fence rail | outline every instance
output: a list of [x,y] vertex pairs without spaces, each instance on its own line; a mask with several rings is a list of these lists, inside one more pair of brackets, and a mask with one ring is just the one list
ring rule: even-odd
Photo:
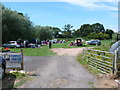
[[89,67],[97,69],[99,72],[104,73],[114,73],[114,57],[115,57],[114,53],[112,53],[104,51],[97,50],[91,49],[86,49],[88,50],[83,50],[83,58],[82,56],[83,60],[87,60],[87,62],[89,66]]

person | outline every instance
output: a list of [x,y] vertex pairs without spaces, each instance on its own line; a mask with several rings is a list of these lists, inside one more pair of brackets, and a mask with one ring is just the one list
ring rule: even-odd
[[49,45],[50,50],[52,46],[52,42],[50,40]]
[[24,48],[26,48],[26,41],[24,41],[23,44],[24,44]]

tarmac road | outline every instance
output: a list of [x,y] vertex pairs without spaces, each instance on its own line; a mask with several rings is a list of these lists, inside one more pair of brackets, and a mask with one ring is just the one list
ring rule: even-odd
[[25,61],[25,70],[34,73],[33,77],[35,77],[31,80],[28,80],[24,85],[19,87],[20,88],[90,88],[92,87],[88,84],[91,82],[94,82],[95,78],[95,77],[90,74],[86,69],[77,62],[74,56],[50,56],[46,57],[38,56],[26,56],[24,57]]

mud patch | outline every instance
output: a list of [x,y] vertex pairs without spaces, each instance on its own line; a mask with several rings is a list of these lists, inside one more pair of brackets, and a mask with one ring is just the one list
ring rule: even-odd
[[[114,76],[110,75],[99,75],[99,77],[98,75],[94,86],[97,88],[117,88],[118,87],[118,83],[115,82],[115,80]],[[119,78],[118,77],[118,79],[119,79]]]

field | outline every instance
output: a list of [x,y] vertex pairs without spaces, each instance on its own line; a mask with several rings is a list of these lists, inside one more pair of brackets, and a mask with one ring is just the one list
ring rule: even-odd
[[102,43],[100,46],[96,47],[96,49],[104,51],[108,51],[109,50],[111,46],[112,40],[101,40],[101,44]]
[[[46,46],[42,46],[42,48],[23,48],[23,52],[25,56],[55,56],[56,54],[49,49],[48,45]],[[110,47],[111,40],[101,40],[102,44],[101,46],[89,45],[85,45],[77,47],[79,46],[67,46],[69,45],[71,41],[65,42],[67,43],[54,44],[53,43],[52,48],[74,48],[89,47],[95,47],[97,49],[107,51]],[[11,49],[11,51],[18,52],[20,52],[20,49],[18,48],[16,49]]]
[[[24,56],[52,56],[57,55],[51,51],[47,46],[45,46],[41,48],[23,48],[23,52]],[[17,49],[19,48],[15,49],[11,49],[11,51],[16,52],[20,52],[21,49]]]

